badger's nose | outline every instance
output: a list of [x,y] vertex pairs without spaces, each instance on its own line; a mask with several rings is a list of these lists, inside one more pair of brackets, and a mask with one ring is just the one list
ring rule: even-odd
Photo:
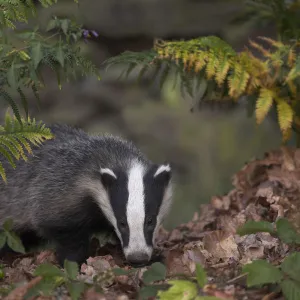
[[131,264],[137,266],[141,266],[146,265],[149,261],[150,258],[148,254],[143,252],[134,252],[136,253],[132,253],[127,256],[127,261]]

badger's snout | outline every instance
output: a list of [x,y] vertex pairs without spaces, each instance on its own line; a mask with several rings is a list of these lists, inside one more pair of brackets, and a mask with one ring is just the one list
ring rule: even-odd
[[138,252],[134,252],[127,255],[126,258],[129,263],[135,266],[142,266],[147,264],[151,258],[151,255],[147,254],[149,253],[138,251],[140,252],[136,251]]

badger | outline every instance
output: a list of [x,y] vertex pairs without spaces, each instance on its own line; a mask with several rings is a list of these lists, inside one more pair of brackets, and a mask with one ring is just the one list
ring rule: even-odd
[[107,134],[101,135],[91,135],[80,129],[63,124],[53,124],[48,126],[54,135],[54,139],[46,141],[39,147],[34,147],[32,155],[28,156],[28,161],[18,160],[14,170],[4,158],[0,158],[7,175],[7,183],[0,181],[0,225],[8,219],[13,219],[13,229],[20,237],[26,249],[37,239],[52,242],[55,246],[56,256],[59,264],[63,265],[65,259],[81,264],[88,258],[90,238],[93,234],[103,230],[112,230],[118,238],[126,261],[132,265],[147,265],[152,258],[158,229],[169,212],[172,201],[172,184],[171,167],[169,163],[156,164],[148,159],[133,143],[122,138]]

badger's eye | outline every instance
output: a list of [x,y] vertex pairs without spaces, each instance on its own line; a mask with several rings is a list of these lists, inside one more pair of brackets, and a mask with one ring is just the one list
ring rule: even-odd
[[150,217],[146,219],[148,220],[146,221],[148,226],[149,226],[153,225],[153,219],[154,218]]
[[122,219],[119,223],[121,229],[125,229],[126,227],[126,222],[123,220]]

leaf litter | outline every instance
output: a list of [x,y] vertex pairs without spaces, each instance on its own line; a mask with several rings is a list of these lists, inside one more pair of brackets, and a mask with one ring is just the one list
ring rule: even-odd
[[[266,286],[259,288],[246,288],[246,276],[240,272],[245,265],[255,260],[266,260],[275,266],[280,264],[291,252],[300,250],[299,246],[291,246],[282,242],[272,234],[272,228],[266,223],[265,232],[250,234],[241,235],[237,234],[238,228],[250,220],[275,223],[278,219],[283,217],[289,220],[299,233],[300,229],[300,149],[282,147],[278,150],[266,153],[264,158],[247,163],[242,169],[233,176],[232,182],[234,188],[225,196],[214,196],[208,204],[202,205],[191,221],[176,227],[170,231],[160,228],[157,242],[158,256],[165,267],[158,262],[144,268],[134,269],[125,264],[118,244],[112,243],[98,245],[95,256],[91,257],[79,267],[78,279],[89,286],[82,294],[81,299],[101,300],[154,299],[156,294],[163,295],[174,279],[180,279],[183,286],[197,277],[201,279],[201,291],[190,290],[191,295],[186,295],[186,300],[192,295],[213,296],[219,299],[265,299],[284,299],[282,295],[271,290]],[[1,263],[4,274],[0,280],[0,299],[23,299],[28,290],[39,283],[41,276],[34,276],[35,269],[41,264],[48,263],[57,264],[53,251],[47,250],[35,253],[2,258]],[[30,299],[72,299],[66,289],[61,286],[56,289],[55,295],[48,296],[44,295],[31,297]],[[206,275],[199,270],[197,264],[201,265],[206,270]],[[286,224],[281,224],[282,230],[289,230]],[[176,290],[174,285],[171,289]]]

